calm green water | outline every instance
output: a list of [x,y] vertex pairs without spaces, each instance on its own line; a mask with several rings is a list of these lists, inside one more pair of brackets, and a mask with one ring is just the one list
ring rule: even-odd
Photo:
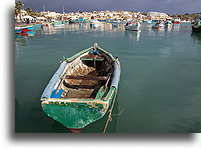
[[[44,113],[40,105],[40,97],[44,89],[60,64],[59,62],[63,56],[69,57],[83,49],[88,48],[96,42],[103,48],[119,58],[122,70],[120,84],[114,111],[114,115],[124,109],[120,116],[113,116],[112,122],[110,122],[107,131],[109,133],[165,133],[174,132],[178,133],[200,132],[200,42],[200,36],[197,34],[192,34],[190,24],[185,24],[175,25],[172,29],[154,30],[147,26],[142,24],[142,32],[138,33],[124,30],[123,25],[117,28],[113,28],[108,24],[96,29],[91,29],[88,24],[78,25],[80,24],[66,24],[64,28],[57,28],[51,27],[35,31],[34,36],[22,37],[16,36],[15,63],[16,82],[15,84],[16,92],[15,105],[16,103],[15,128],[15,132],[38,133],[47,133],[70,132],[64,126],[50,118]],[[107,117],[105,117],[100,120],[86,127],[82,132],[87,133],[102,133]]]

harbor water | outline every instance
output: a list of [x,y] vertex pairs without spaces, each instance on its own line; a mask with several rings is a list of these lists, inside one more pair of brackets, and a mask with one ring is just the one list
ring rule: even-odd
[[[177,24],[167,30],[166,28],[159,30],[153,29],[147,24],[141,24],[141,32],[129,31],[125,30],[123,24],[113,28],[111,24],[104,24],[96,28],[90,28],[89,22],[85,24],[66,24],[57,28],[52,26],[40,28],[26,34],[16,35],[15,40],[15,131],[17,133],[69,133],[70,131],[61,124],[46,115],[41,108],[40,99],[41,95],[49,81],[58,68],[63,57],[69,57],[84,49],[90,47],[95,43],[115,56],[118,57],[121,64],[121,78],[116,101],[113,112],[112,121],[108,124],[107,133],[191,133],[200,132],[200,52],[201,36],[197,34],[192,33],[191,24],[187,23]],[[87,126],[82,132],[85,133],[102,133],[108,116],[105,117]]]

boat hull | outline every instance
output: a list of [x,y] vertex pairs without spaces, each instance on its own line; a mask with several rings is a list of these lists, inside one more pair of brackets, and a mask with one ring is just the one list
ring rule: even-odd
[[34,27],[30,26],[32,27],[28,27],[28,31],[34,31]]
[[88,21],[83,21],[73,20],[69,20],[69,24],[78,23],[88,23]]
[[177,21],[173,21],[174,24],[180,24],[182,22]]
[[[61,123],[62,124],[66,127],[72,129],[81,129],[90,124],[98,120],[103,117],[108,109],[109,106],[109,102],[104,102],[96,100],[95,101],[85,100],[80,101],[80,100],[75,98],[73,101],[72,99],[66,100],[57,100],[50,99],[42,102],[42,107],[46,114],[55,120]],[[113,99],[114,95],[114,92],[113,94],[110,99]]]
[[28,31],[28,28],[24,28],[24,30],[23,28],[21,32],[24,33]]
[[192,31],[195,32],[201,32],[201,26],[195,26],[197,27],[193,26],[192,27]]
[[163,24],[155,24],[151,27],[154,29],[161,29],[165,27],[165,25]]
[[102,93],[103,93],[101,88],[97,93],[95,98],[83,98],[77,97],[65,98],[61,98],[61,96],[58,96],[61,90],[62,89],[58,90],[57,96],[53,95],[52,95],[55,89],[55,87],[59,82],[61,76],[64,72],[67,66],[72,62],[87,52],[88,52],[94,47],[87,49],[86,49],[67,59],[62,62],[59,68],[56,73],[55,73],[47,86],[44,91],[41,98],[41,105],[45,113],[50,117],[62,124],[73,132],[79,132],[79,130],[84,128],[86,126],[102,118],[107,112],[113,99],[116,97],[117,90],[120,77],[120,64],[118,60],[117,60],[109,53],[100,48],[98,49],[103,52],[109,56],[110,56],[112,61],[114,62],[114,71],[112,75],[111,82],[111,83],[107,89],[107,93],[103,97]]
[[21,33],[21,29],[17,30],[15,30],[16,35],[17,34],[20,34]]
[[125,29],[128,30],[134,31],[138,31],[141,30],[137,27],[129,26],[125,26]]

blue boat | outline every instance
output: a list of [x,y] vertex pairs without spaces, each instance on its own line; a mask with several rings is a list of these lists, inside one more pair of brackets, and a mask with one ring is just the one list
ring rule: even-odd
[[32,27],[31,25],[29,28],[28,26],[28,31],[33,31],[34,29],[33,25]]
[[16,35],[17,34],[21,33],[21,29],[17,30],[15,30]]

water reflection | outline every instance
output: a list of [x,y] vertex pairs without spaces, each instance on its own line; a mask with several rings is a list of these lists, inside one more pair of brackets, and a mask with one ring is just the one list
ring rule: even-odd
[[26,31],[28,32],[17,34],[15,34],[15,38],[25,38],[23,39],[32,38],[34,36],[35,32],[36,31]]
[[170,32],[172,31],[173,27],[165,27],[165,31]]
[[173,27],[173,31],[175,31],[179,32],[180,28],[180,24],[174,24]]
[[200,33],[194,32],[191,33],[192,40],[193,38],[194,43],[200,45],[201,38]]
[[135,43],[139,42],[141,32],[137,31],[133,31],[125,30],[125,36]]
[[[128,104],[121,116],[114,116],[108,126],[107,133],[124,132],[124,133],[133,132],[171,132],[172,129],[159,128],[155,125],[161,125],[161,127],[171,127],[172,124],[177,124],[180,126],[185,126],[185,129],[173,128],[178,132],[185,132],[192,129],[197,130],[199,126],[190,124],[181,124],[184,118],[179,116],[181,113],[196,115],[198,110],[194,104],[198,104],[199,97],[199,92],[197,92],[197,80],[199,77],[199,55],[200,38],[199,34],[191,34],[190,24],[186,31],[182,29],[174,30],[176,28],[161,30],[154,30],[150,27],[142,25],[142,32],[126,31],[123,25],[119,25],[118,28],[112,28],[112,24],[104,24],[97,28],[90,28],[90,24],[65,24],[63,28],[58,28],[51,25],[47,27],[39,28],[30,36],[16,35],[16,83],[16,121],[15,126],[18,132],[53,132],[57,133],[64,132],[70,132],[64,126],[53,120],[47,117],[41,109],[39,99],[41,95],[42,89],[50,79],[55,70],[59,66],[58,62],[63,55],[74,55],[75,49],[80,49],[83,47],[88,47],[89,43],[96,41],[106,48],[111,49],[111,52],[121,60],[124,71],[121,78],[121,84],[127,87],[123,87],[118,91],[119,99],[119,107],[123,104]],[[82,133],[102,133],[107,119],[107,115],[103,118],[85,128]],[[177,103],[187,102],[188,110],[185,110],[186,106],[181,107],[177,111]],[[191,119],[191,116],[185,116],[185,119],[188,118],[193,121],[199,121],[199,117],[195,116]],[[116,103],[113,114],[119,113]],[[26,103],[31,101],[34,95],[36,103]],[[151,120],[159,112],[157,120]],[[135,70],[132,70],[131,65],[135,62]],[[189,97],[193,98],[193,103],[188,102]],[[125,52],[121,47],[127,47]],[[176,26],[182,28],[184,24]],[[133,92],[125,88],[132,88]],[[32,84],[28,88],[26,84]],[[137,98],[133,100],[133,96],[137,96]],[[152,121],[150,124],[145,121]],[[183,97],[183,93],[188,98]],[[144,110],[144,106],[149,109]],[[172,115],[167,118],[166,115]],[[169,122],[160,122],[166,120]],[[170,107],[173,103],[175,106]],[[131,50],[133,49],[141,49],[139,50]],[[191,90],[189,94],[187,90]],[[179,118],[178,121],[173,120]],[[133,112],[133,107],[136,110]],[[85,31],[87,33],[82,35]],[[161,106],[164,108],[157,108]],[[170,108],[170,110],[163,109]],[[170,94],[168,97],[166,94]],[[134,79],[136,77],[139,79]]]
[[23,55],[24,49],[23,51],[23,46],[26,46],[26,40],[25,39],[20,42],[21,43],[19,46],[18,42],[15,42],[15,50],[16,48],[15,52],[16,58],[15,57],[15,61],[16,65],[18,63],[20,63],[20,58],[21,60],[20,55]]

